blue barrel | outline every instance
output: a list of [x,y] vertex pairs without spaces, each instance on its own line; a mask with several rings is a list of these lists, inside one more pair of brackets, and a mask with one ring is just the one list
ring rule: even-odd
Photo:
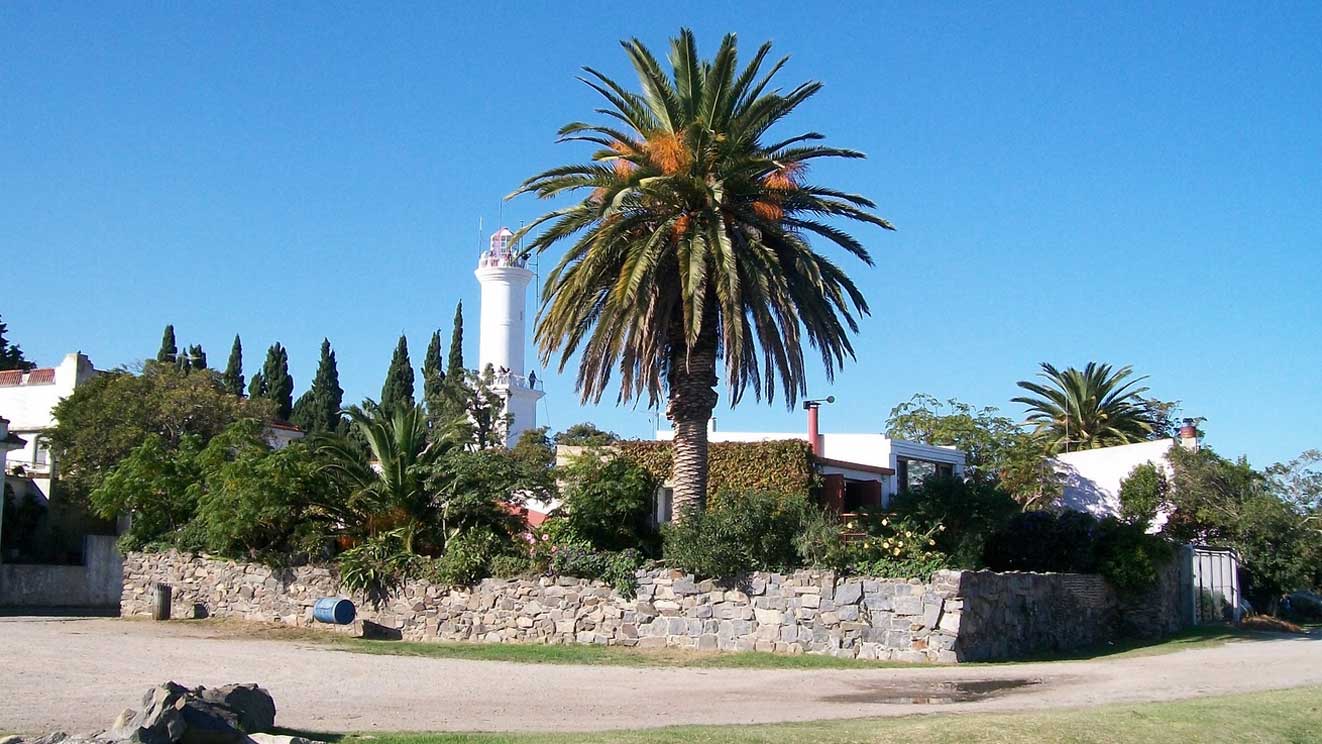
[[354,605],[350,600],[343,598],[328,597],[319,599],[314,603],[313,616],[316,621],[331,624],[346,625],[352,623],[356,616],[356,610]]

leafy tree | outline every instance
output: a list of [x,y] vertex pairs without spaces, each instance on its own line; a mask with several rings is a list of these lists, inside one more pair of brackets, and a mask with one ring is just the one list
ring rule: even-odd
[[1035,510],[1049,508],[1063,493],[1063,476],[1056,468],[1051,449],[1052,443],[1048,437],[1034,433],[1021,433],[1011,439],[997,467],[998,484],[1019,502],[1024,510]]
[[943,528],[934,533],[935,547],[950,557],[956,565],[967,568],[981,568],[985,544],[989,537],[1008,522],[1011,517],[1020,511],[1020,505],[1011,495],[992,482],[976,480],[966,480],[950,476],[928,478],[919,486],[897,496],[891,508],[897,513],[924,527],[939,526]]
[[587,446],[598,447],[607,446],[619,441],[618,435],[612,432],[602,430],[592,423],[588,422],[582,422],[571,426],[555,435],[554,440],[557,445],[578,446]]
[[1312,588],[1318,577],[1317,562],[1322,559],[1322,541],[1317,533],[1307,528],[1306,517],[1297,507],[1274,490],[1269,477],[1251,468],[1246,460],[1229,461],[1205,446],[1196,452],[1173,446],[1168,455],[1173,471],[1168,495],[1173,510],[1162,532],[1182,542],[1192,542],[1235,548],[1250,579],[1245,593],[1261,608],[1274,612],[1282,595],[1293,590]]
[[1125,521],[1147,527],[1155,520],[1161,508],[1167,503],[1168,493],[1168,484],[1164,471],[1153,463],[1142,463],[1134,468],[1121,483],[1118,496],[1120,503],[1120,517]]
[[242,346],[240,338],[236,333],[225,370],[222,376],[222,383],[225,389],[233,395],[241,397],[244,393],[244,379],[242,357]]
[[1285,463],[1276,463],[1266,469],[1265,473],[1271,490],[1305,516],[1305,522],[1315,529],[1322,531],[1322,450],[1311,449],[1302,453],[1296,458]]
[[391,360],[382,389],[380,405],[387,412],[403,407],[412,407],[414,403],[414,374],[409,357],[406,335],[401,334]]
[[57,423],[48,436],[54,459],[60,463],[61,480],[76,493],[85,495],[100,484],[106,473],[154,434],[167,451],[178,448],[186,437],[195,437],[201,446],[237,420],[247,418],[266,419],[272,414],[269,402],[236,398],[223,388],[217,375],[209,373],[182,375],[172,365],[149,362],[140,376],[123,371],[106,371],[85,382],[51,411]]
[[168,324],[164,330],[160,348],[156,357],[156,361],[168,364],[175,364],[178,351],[173,324]]
[[654,555],[658,546],[658,533],[653,525],[652,510],[658,484],[648,471],[627,459],[615,457],[601,457],[592,453],[584,453],[560,470],[562,505],[555,511],[555,517],[564,520],[573,534],[586,540],[597,550],[618,551],[634,548]]
[[888,437],[943,446],[954,446],[966,455],[966,476],[984,481],[994,478],[1015,438],[1021,434],[1019,427],[1009,418],[999,415],[998,409],[990,406],[979,408],[952,398],[944,403],[932,396],[920,393],[893,408],[886,423]]
[[463,381],[465,368],[462,349],[463,339],[463,329],[462,300],[456,306],[453,322],[452,332],[448,354],[446,377],[451,380]]
[[809,163],[821,158],[862,158],[861,152],[810,144],[824,137],[814,131],[779,140],[766,133],[822,87],[811,81],[784,92],[766,87],[785,59],[762,71],[770,45],[765,43],[742,70],[738,70],[735,35],[727,35],[711,61],[699,61],[693,33],[685,28],[672,43],[670,75],[637,38],[623,43],[644,92],[634,93],[589,67],[586,82],[609,102],[610,124],[571,123],[560,129],[561,139],[599,145],[590,162],[555,168],[526,180],[516,192],[554,198],[574,195],[580,199],[533,220],[516,238],[550,223],[527,247],[541,253],[568,239],[572,245],[546,279],[543,310],[534,332],[544,364],[557,356],[560,370],[579,355],[577,386],[584,400],[598,401],[618,373],[620,403],[644,397],[654,406],[663,398],[675,431],[673,469],[675,505],[682,515],[707,497],[707,424],[717,400],[717,366],[722,362],[732,405],[751,387],[757,398],[773,399],[779,385],[789,407],[807,388],[803,346],[819,351],[828,382],[853,351],[848,332],[857,330],[856,315],[869,312],[864,296],[838,266],[811,248],[809,236],[824,239],[871,266],[865,246],[838,226],[846,220],[892,229],[865,197],[805,182]]
[[458,437],[468,447],[478,449],[504,447],[511,416],[507,413],[503,394],[494,388],[494,370],[489,363],[481,375],[471,372],[465,372],[465,384],[453,388],[461,414],[452,421]]
[[343,401],[343,390],[339,383],[336,355],[332,348],[328,339],[323,339],[318,367],[311,386],[298,400],[293,407],[290,421],[309,434],[339,431],[344,420],[340,412]]
[[125,549],[139,549],[148,543],[168,537],[181,531],[193,516],[200,491],[201,472],[196,459],[202,447],[199,436],[186,435],[175,445],[158,434],[150,432],[143,441],[104,475],[90,494],[91,505],[99,516],[110,519],[122,514],[132,513],[131,527],[120,540]]
[[510,450],[495,448],[477,450],[462,448],[452,448],[434,461],[427,478],[427,485],[448,552],[452,540],[464,532],[487,531],[509,538],[523,531],[524,525],[515,508],[522,504],[525,498],[530,496],[544,499],[552,486],[549,469],[522,460]]
[[269,399],[274,405],[274,414],[280,421],[288,421],[292,411],[292,396],[294,381],[288,370],[288,351],[278,342],[270,346],[260,374],[255,374],[249,389],[249,397]]
[[1142,395],[1148,387],[1134,387],[1147,377],[1131,379],[1132,367],[1126,366],[1114,371],[1110,365],[1089,362],[1082,371],[1072,367],[1061,370],[1044,361],[1040,375],[1046,382],[1019,381],[1018,386],[1037,396],[1022,396],[1011,399],[1028,407],[1028,423],[1033,424],[1038,432],[1050,436],[1052,450],[1056,452],[1111,446],[1148,440],[1154,432],[1154,415],[1149,403]]
[[556,455],[554,447],[547,435],[548,427],[540,427],[526,430],[521,433],[512,449],[512,453],[515,458],[531,467],[549,471],[555,464]]
[[19,344],[11,344],[7,339],[8,328],[6,323],[0,318],[0,371],[15,370],[28,371],[35,368],[36,364],[26,359]]
[[186,360],[189,370],[204,370],[208,368],[207,356],[202,346],[195,344],[188,347]]

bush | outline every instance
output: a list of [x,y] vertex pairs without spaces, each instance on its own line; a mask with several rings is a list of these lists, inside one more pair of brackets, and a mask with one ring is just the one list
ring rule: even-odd
[[489,571],[491,576],[504,579],[518,578],[530,575],[536,572],[536,566],[527,556],[508,554],[502,554],[493,557],[490,562]]
[[739,494],[728,493],[722,501],[706,511],[695,511],[684,515],[683,519],[664,528],[664,557],[667,563],[700,577],[733,577],[756,570],[787,570],[802,565],[797,543],[809,512],[806,499],[776,495],[764,492],[747,492]]
[[373,536],[340,554],[337,560],[339,567],[341,583],[350,591],[361,591],[376,604],[382,601],[404,580],[415,571],[419,559],[405,548],[403,530],[395,530]]
[[1167,499],[1168,483],[1164,472],[1152,463],[1142,463],[1134,468],[1121,483],[1118,495],[1121,507],[1120,515],[1123,520],[1147,527],[1156,517],[1160,509]]
[[484,528],[476,528],[458,534],[447,542],[444,554],[439,558],[427,561],[422,571],[423,577],[430,581],[453,586],[469,586],[490,575],[491,564],[497,556],[508,553],[511,546],[508,539],[504,539],[491,530]]
[[1003,529],[988,540],[985,557],[987,566],[995,570],[1091,573],[1101,573],[1120,593],[1133,594],[1147,590],[1156,583],[1161,567],[1171,559],[1173,552],[1170,543],[1162,537],[1146,534],[1144,525],[1125,523],[1113,518],[1098,519],[1086,513],[1067,511],[1062,513],[1032,512],[1016,515]]
[[939,524],[945,528],[930,533],[937,550],[949,556],[949,564],[963,568],[978,568],[982,566],[986,542],[990,536],[1005,526],[1012,517],[1021,511],[1013,497],[994,484],[981,482],[970,482],[954,476],[928,477],[921,485],[896,498],[893,511],[908,522],[911,529],[927,531]]
[[652,508],[658,482],[647,470],[629,460],[589,453],[577,458],[560,471],[562,503],[557,515],[577,538],[585,540],[598,550],[613,551],[632,549],[655,555],[658,547],[659,536],[653,524]]

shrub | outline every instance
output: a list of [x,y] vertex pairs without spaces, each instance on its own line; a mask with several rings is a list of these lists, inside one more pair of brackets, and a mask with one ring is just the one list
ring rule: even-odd
[[893,508],[897,515],[909,521],[911,528],[926,531],[939,524],[945,528],[931,533],[939,551],[949,556],[950,564],[965,568],[982,567],[985,545],[989,537],[1007,524],[1021,509],[1013,497],[994,484],[983,482],[970,482],[958,477],[939,476],[926,479],[923,484],[897,497]]
[[594,550],[590,544],[570,542],[556,546],[550,561],[550,571],[555,575],[605,581],[624,597],[633,597],[637,589],[636,571],[643,565],[643,556],[638,550],[631,549],[615,552]]
[[495,555],[491,560],[489,568],[490,576],[506,579],[523,577],[536,572],[536,566],[527,556],[510,554]]
[[612,551],[635,549],[655,555],[659,536],[652,522],[652,508],[658,482],[647,470],[629,460],[589,453],[577,458],[560,471],[562,503],[557,515],[575,536],[588,542],[597,550]]
[[416,570],[418,558],[405,549],[403,530],[396,530],[372,536],[340,554],[337,560],[339,567],[341,583],[351,591],[361,591],[376,604],[382,601],[405,579]]
[[1123,520],[1147,527],[1155,519],[1161,506],[1166,503],[1168,487],[1168,483],[1164,472],[1152,463],[1142,463],[1134,468],[1121,483],[1118,495],[1121,507],[1120,515]]
[[456,586],[469,586],[490,575],[490,566],[495,558],[510,549],[509,539],[503,539],[490,529],[476,528],[459,534],[447,542],[444,554],[439,558],[426,561],[422,573],[423,577],[433,582]]
[[950,558],[938,548],[938,538],[947,531],[942,523],[923,524],[911,518],[895,516],[874,516],[863,518],[845,525],[853,531],[863,530],[866,536],[848,543],[848,570],[853,573],[880,577],[929,579],[932,573],[951,566]]
[[997,570],[1100,573],[1121,593],[1130,594],[1141,592],[1153,586],[1161,568],[1172,556],[1171,544],[1162,537],[1146,534],[1142,524],[1129,524],[1110,517],[1101,520],[1083,512],[1067,511],[1062,513],[1032,512],[1016,515],[1004,528],[989,539],[985,556],[988,567]]
[[672,565],[701,577],[733,577],[755,570],[786,570],[802,564],[796,540],[800,537],[808,508],[806,499],[763,492],[747,492],[739,494],[728,493],[724,499],[708,510],[690,512],[680,521],[666,526],[663,531],[664,559]]

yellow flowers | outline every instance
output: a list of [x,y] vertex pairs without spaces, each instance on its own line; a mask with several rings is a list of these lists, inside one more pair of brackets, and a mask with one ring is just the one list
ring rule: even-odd
[[901,550],[899,548],[895,548],[893,551],[893,555],[898,556],[901,554]]
[[929,539],[928,541],[928,545],[931,546],[935,546],[936,544],[934,539]]
[[883,526],[888,526],[889,524],[889,520],[885,518],[883,518],[881,522],[882,527]]

